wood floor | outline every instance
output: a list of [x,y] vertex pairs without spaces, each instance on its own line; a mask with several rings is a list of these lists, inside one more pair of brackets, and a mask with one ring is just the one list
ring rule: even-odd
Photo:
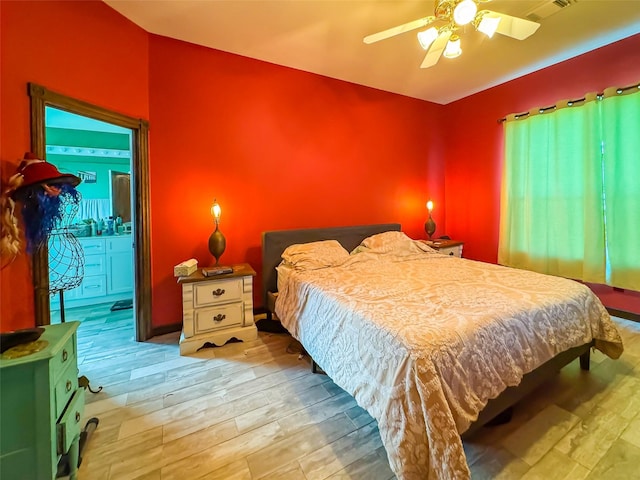
[[[88,394],[84,421],[97,416],[100,424],[87,444],[79,472],[80,480],[97,479],[224,479],[235,480],[268,479],[342,479],[383,480],[395,478],[388,466],[375,421],[326,376],[310,374],[309,358],[301,358],[289,335],[261,333],[255,342],[230,344],[185,357],[179,355],[178,334],[166,335],[145,343],[133,342],[132,310],[110,312],[108,305],[67,310],[67,321],[82,320],[79,332],[79,372],[89,377],[92,387],[103,386],[100,394]],[[592,355],[592,370],[582,373],[576,361],[520,404],[509,424],[482,430],[464,444],[473,479],[640,479],[640,324],[615,318],[624,336],[626,352],[615,362],[598,353]]]

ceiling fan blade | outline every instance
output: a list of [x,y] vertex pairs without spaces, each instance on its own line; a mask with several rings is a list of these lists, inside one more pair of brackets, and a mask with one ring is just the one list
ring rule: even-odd
[[439,60],[452,34],[452,31],[443,31],[436,39],[432,44],[429,49],[420,67],[421,68],[428,68],[436,64]]
[[433,22],[436,18],[433,16],[429,16],[410,22],[376,33],[367,36],[363,39],[364,43],[369,44],[409,31],[425,26]]
[[492,11],[488,11],[489,15],[501,17],[501,19],[495,32],[520,40],[523,40],[535,33],[540,26],[539,23],[497,12]]

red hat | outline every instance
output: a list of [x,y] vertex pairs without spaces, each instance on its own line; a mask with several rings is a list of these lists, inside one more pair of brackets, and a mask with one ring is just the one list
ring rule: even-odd
[[60,173],[56,166],[43,160],[39,159],[31,152],[26,152],[23,160],[20,164],[17,171],[16,176],[21,176],[22,180],[14,193],[15,196],[21,196],[25,189],[33,185],[42,184],[50,185],[66,183],[76,186],[81,182],[80,178],[71,174],[64,174]]

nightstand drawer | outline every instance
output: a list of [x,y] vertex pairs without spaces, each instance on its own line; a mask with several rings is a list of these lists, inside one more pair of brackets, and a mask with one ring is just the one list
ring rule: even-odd
[[462,257],[462,245],[458,245],[456,246],[448,247],[439,249],[438,252],[442,254],[454,256],[458,257]]
[[51,362],[51,370],[54,384],[56,384],[65,373],[69,365],[76,365],[76,343],[75,334],[67,340],[63,346],[55,355]]
[[199,307],[242,300],[243,283],[240,277],[235,279],[223,280],[219,281],[205,282],[194,286],[194,307]]
[[240,302],[217,307],[198,310],[194,312],[195,330],[195,335],[202,333],[225,328],[242,324],[243,320],[243,303]]
[[55,385],[54,401],[55,411],[55,418],[58,419],[63,412],[65,407],[75,391],[78,387],[78,370],[75,364],[75,359],[73,365],[68,365],[64,372]]
[[72,443],[80,434],[81,430],[81,420],[84,409],[84,396],[85,392],[83,388],[76,390],[74,396],[59,422],[56,426],[57,432],[57,451],[59,455],[66,453],[69,449]]

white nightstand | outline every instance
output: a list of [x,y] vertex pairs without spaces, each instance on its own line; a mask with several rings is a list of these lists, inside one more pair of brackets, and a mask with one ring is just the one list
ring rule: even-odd
[[424,241],[427,245],[441,253],[461,258],[462,256],[464,242],[455,240],[439,239],[431,241]]
[[180,355],[186,355],[195,352],[208,342],[219,347],[233,338],[244,341],[255,340],[257,336],[257,329],[254,323],[252,290],[253,278],[257,273],[247,264],[233,265],[233,273],[210,277],[203,276],[201,268],[189,276],[178,277],[178,283],[182,285],[183,315],[183,328],[180,340]]

